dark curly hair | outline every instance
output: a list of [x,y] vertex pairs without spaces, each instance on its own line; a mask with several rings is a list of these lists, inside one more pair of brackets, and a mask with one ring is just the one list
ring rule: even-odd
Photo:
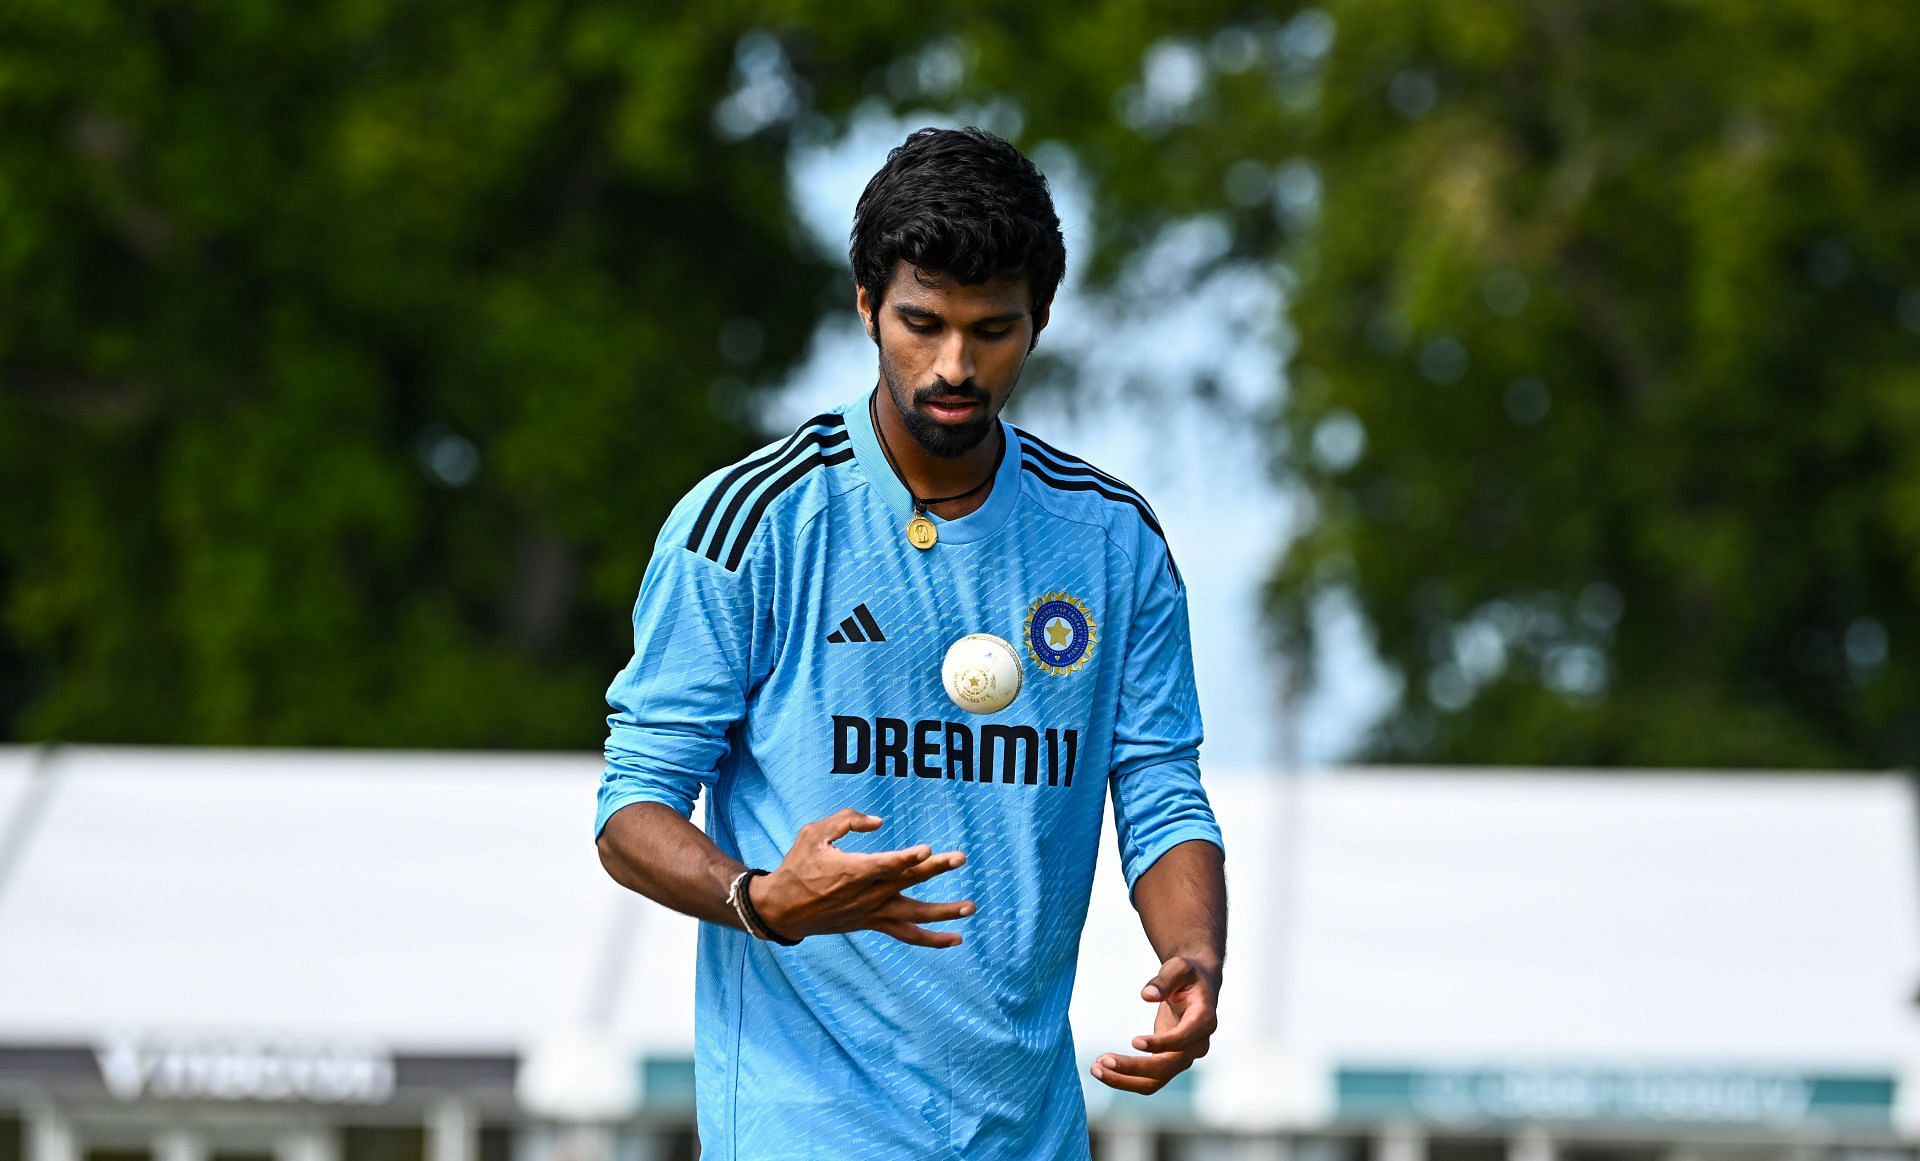
[[867,291],[871,308],[878,311],[898,260],[971,286],[997,279],[1027,279],[1035,314],[1049,306],[1065,273],[1065,245],[1046,180],[1029,159],[1001,137],[971,126],[963,129],[921,128],[893,150],[858,199],[848,252],[856,283]]

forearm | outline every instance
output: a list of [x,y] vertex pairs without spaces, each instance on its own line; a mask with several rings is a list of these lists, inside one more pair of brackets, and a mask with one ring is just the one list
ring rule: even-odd
[[1193,840],[1178,844],[1159,858],[1136,882],[1131,897],[1150,943],[1163,962],[1179,957],[1190,958],[1218,981],[1225,955],[1227,907],[1223,860],[1220,848],[1205,840]]
[[652,802],[641,802],[619,809],[608,819],[597,842],[601,862],[611,876],[622,885],[672,909],[705,921],[740,928],[740,922],[726,898],[731,881],[746,867],[720,850],[705,833],[668,806]]

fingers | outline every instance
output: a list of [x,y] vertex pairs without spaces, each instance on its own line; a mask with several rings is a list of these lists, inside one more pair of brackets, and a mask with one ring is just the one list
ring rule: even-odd
[[1141,999],[1157,1004],[1156,1031],[1133,1039],[1133,1048],[1149,1055],[1129,1056],[1112,1053],[1102,1055],[1091,1067],[1092,1076],[1116,1090],[1142,1094],[1154,1093],[1209,1051],[1211,1034],[1219,1027],[1214,1008],[1218,984],[1217,976],[1204,973],[1193,960],[1179,955],[1162,963],[1158,973],[1142,987]]
[[885,919],[919,923],[940,922],[970,917],[977,909],[971,900],[943,902],[929,902],[917,900],[903,895],[896,897],[880,908],[880,913]]
[[812,841],[831,844],[855,831],[868,832],[878,829],[882,824],[882,819],[847,807],[801,828],[801,835]]
[[1218,1028],[1218,1021],[1211,1003],[1197,999],[1186,1005],[1173,1026],[1134,1038],[1131,1043],[1135,1049],[1145,1052],[1185,1052],[1195,1056],[1205,1055],[1211,1034]]
[[1192,1058],[1183,1053],[1172,1052],[1143,1056],[1127,1056],[1109,1053],[1098,1058],[1089,1072],[1104,1084],[1117,1090],[1143,1094],[1156,1092],[1175,1076],[1190,1066]]
[[904,887],[918,884],[958,868],[966,863],[966,857],[962,852],[952,851],[929,855],[903,869],[900,873]]
[[888,921],[875,924],[872,929],[909,944],[931,948],[951,948],[959,945],[964,941],[959,933],[933,931],[908,922]]
[[935,854],[926,843],[909,848],[865,854],[853,854],[848,856],[862,861],[864,874],[870,878],[897,879],[897,889],[904,889],[960,867],[966,861],[963,852],[952,851]]
[[1163,1001],[1175,992],[1197,981],[1198,975],[1190,961],[1181,956],[1163,962],[1159,971],[1143,988],[1141,994],[1142,999],[1151,1002]]
[[871,877],[896,877],[936,858],[928,845],[920,844],[913,847],[897,850],[853,855],[864,863],[866,873]]
[[[936,855],[929,844],[922,844],[897,850],[848,854],[866,864],[865,869],[870,876],[905,876],[908,886],[962,866],[966,858],[961,852],[953,851]],[[829,845],[836,843],[850,833],[875,831],[883,825],[883,819],[849,807],[802,827],[799,836],[814,843]]]

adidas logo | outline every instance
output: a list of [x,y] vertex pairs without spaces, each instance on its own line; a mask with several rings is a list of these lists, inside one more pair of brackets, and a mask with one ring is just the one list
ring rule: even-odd
[[866,605],[862,603],[856,607],[852,615],[842,621],[838,629],[828,636],[829,643],[884,642],[886,639],[879,625]]

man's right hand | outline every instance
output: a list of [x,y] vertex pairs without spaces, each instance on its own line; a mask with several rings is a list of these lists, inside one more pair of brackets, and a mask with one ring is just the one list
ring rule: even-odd
[[787,938],[862,930],[875,930],[907,943],[933,948],[957,947],[963,938],[955,932],[929,930],[919,924],[969,917],[975,910],[972,900],[939,903],[923,902],[904,895],[904,890],[963,865],[966,857],[958,851],[935,854],[928,845],[875,853],[845,852],[832,845],[851,832],[870,832],[881,828],[882,819],[848,808],[801,828],[795,842],[775,871],[748,881],[751,904],[768,926]]

